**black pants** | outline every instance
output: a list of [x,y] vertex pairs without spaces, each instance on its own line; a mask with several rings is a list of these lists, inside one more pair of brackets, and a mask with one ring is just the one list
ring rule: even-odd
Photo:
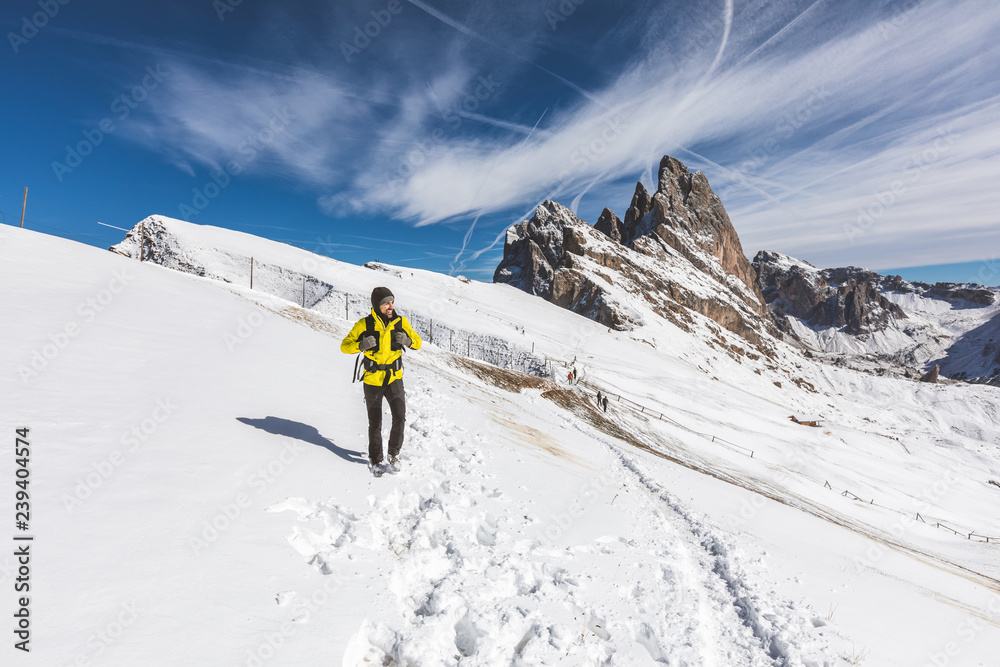
[[390,457],[398,455],[402,446],[405,420],[405,396],[403,382],[401,378],[384,387],[364,384],[364,394],[369,422],[369,457],[372,463],[379,464],[383,459],[381,427],[382,423],[382,400],[384,396],[388,401],[392,417],[392,423],[388,446],[388,453]]

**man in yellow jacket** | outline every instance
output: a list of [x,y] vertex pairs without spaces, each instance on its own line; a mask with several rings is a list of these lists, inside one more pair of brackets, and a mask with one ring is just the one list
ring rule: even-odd
[[421,339],[406,319],[394,311],[394,296],[387,287],[376,287],[371,294],[372,312],[358,321],[342,342],[341,351],[347,354],[363,353],[363,384],[369,422],[369,458],[373,471],[378,471],[383,459],[381,427],[382,423],[382,403],[383,397],[388,401],[392,417],[392,423],[388,446],[389,463],[395,467],[398,463],[398,457],[402,444],[405,419],[405,397],[402,376],[402,358],[404,348],[419,349],[422,343]]

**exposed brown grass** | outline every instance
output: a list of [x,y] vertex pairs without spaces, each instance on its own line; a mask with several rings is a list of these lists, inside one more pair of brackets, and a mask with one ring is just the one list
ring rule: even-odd
[[455,355],[450,355],[449,362],[458,368],[469,371],[478,378],[488,384],[513,393],[519,393],[524,389],[544,389],[557,386],[548,380],[522,372],[500,368],[487,363]]

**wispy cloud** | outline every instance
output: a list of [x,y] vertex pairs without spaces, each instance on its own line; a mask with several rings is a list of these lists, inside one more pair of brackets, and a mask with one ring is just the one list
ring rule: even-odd
[[[762,6],[729,0],[680,12],[674,2],[642,5],[651,15],[631,15],[588,58],[599,63],[602,55],[614,68],[600,75],[564,66],[573,58],[553,51],[575,16],[553,31],[535,3],[512,3],[508,19],[430,0],[408,0],[403,15],[349,66],[335,48],[349,34],[352,18],[339,22],[328,38],[329,59],[276,66],[213,63],[181,58],[171,63],[170,99],[130,131],[133,139],[167,155],[181,168],[219,168],[276,108],[287,108],[295,118],[284,140],[271,143],[253,169],[305,183],[329,214],[381,214],[423,225],[500,213],[517,214],[546,195],[577,203],[604,193],[603,185],[647,172],[663,153],[673,153],[707,173],[725,203],[749,252],[765,247],[801,255],[815,263],[864,263],[881,266],[973,260],[979,246],[969,238],[996,239],[997,99],[1000,87],[993,72],[999,49],[1000,7],[970,0],[889,3],[879,8],[860,1],[787,0]],[[898,181],[893,201],[879,213],[880,195]],[[550,109],[542,122],[531,125],[541,109]],[[628,201],[606,203],[620,210]],[[860,217],[870,207],[871,224]]]

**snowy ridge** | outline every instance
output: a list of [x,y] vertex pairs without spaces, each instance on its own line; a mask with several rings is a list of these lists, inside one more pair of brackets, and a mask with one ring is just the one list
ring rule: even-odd
[[[588,384],[668,414],[677,422],[748,448],[754,457],[613,404],[599,413],[576,388],[460,358],[435,344],[407,355],[408,418],[402,472],[375,480],[364,471],[366,421],[359,389],[348,382],[353,360],[336,349],[352,320],[310,309],[246,285],[209,280],[15,228],[0,247],[0,273],[17,289],[0,294],[0,342],[10,354],[0,385],[7,406],[46,443],[45,483],[53,490],[35,500],[50,553],[78,556],[38,567],[38,602],[54,640],[38,648],[47,664],[68,664],[85,659],[125,665],[158,654],[175,664],[312,664],[821,665],[923,665],[948,648],[949,665],[980,666],[1000,648],[1000,574],[995,543],[976,542],[934,526],[930,519],[986,535],[1000,535],[996,506],[1000,473],[1000,416],[993,387],[919,384],[814,363],[778,345],[773,359],[739,354],[715,323],[695,317],[688,332],[656,318],[632,333],[617,332],[507,286],[469,283],[414,270],[400,277],[333,262],[315,268],[319,280],[359,293],[390,280],[400,309],[434,314],[463,330],[535,342],[537,354],[578,362]],[[303,251],[248,238],[242,253],[293,270]],[[77,307],[105,290],[115,274],[127,282],[90,320]],[[94,644],[125,603],[141,611],[113,641]],[[79,333],[51,356],[45,347],[72,320]],[[144,437],[134,450],[121,442],[134,426]],[[819,429],[792,423],[789,415],[820,422]],[[523,327],[522,332],[475,310],[480,309]],[[37,352],[47,363],[25,377]],[[171,412],[156,420],[158,400]]]
[[[940,363],[942,377],[979,383],[1000,384],[1000,289],[970,284],[940,283],[936,285],[906,281],[897,276],[883,276],[859,266],[820,270],[805,262],[778,253],[761,251],[755,259],[762,290],[769,295],[769,303],[794,337],[825,360],[847,365],[867,372],[890,373],[916,378]],[[853,312],[855,319],[848,325],[829,323],[834,310]]]
[[[538,374],[545,373],[546,361],[510,336],[495,335],[507,327],[484,329],[481,317],[469,315],[455,298],[441,299],[435,288],[447,288],[443,293],[461,293],[463,282],[440,275],[377,264],[362,268],[257,237],[159,216],[150,216],[139,223],[111,250],[125,256],[154,262],[164,267],[227,283],[249,285],[251,281],[250,267],[252,257],[254,290],[275,296],[318,312],[355,321],[370,312],[370,288],[358,290],[357,285],[385,284],[398,291],[418,273],[432,280],[433,288],[415,294],[409,289],[406,306],[401,311],[424,339],[502,367]],[[517,332],[523,334],[523,326]]]

